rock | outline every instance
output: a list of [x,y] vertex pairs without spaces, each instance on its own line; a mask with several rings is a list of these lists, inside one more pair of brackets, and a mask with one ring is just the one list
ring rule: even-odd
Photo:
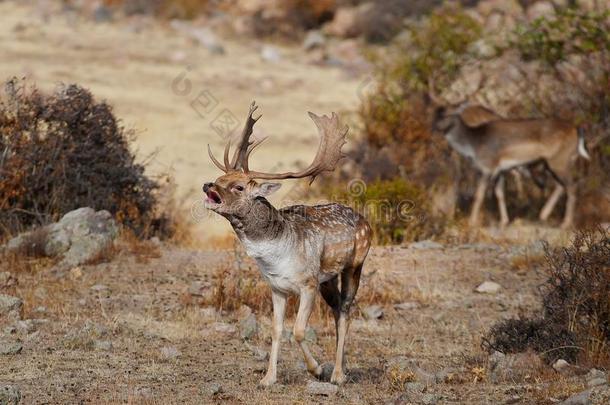
[[[103,340],[95,340],[93,344],[94,349],[96,350],[103,351],[107,351],[112,350],[113,346],[111,341]],[[162,351],[163,353],[163,348]]]
[[239,322],[240,336],[242,339],[246,340],[250,339],[256,335],[258,331],[258,325],[255,314],[250,314],[249,316]]
[[237,332],[237,328],[233,325],[221,322],[218,322],[214,324],[213,329],[218,333],[231,335],[236,333]]
[[203,296],[205,295],[205,291],[210,287],[209,283],[205,283],[200,281],[195,281],[190,284],[190,285],[188,289],[188,293],[193,296]]
[[496,383],[504,381],[510,381],[514,383],[522,380],[529,375],[534,375],[544,368],[544,364],[538,355],[530,352],[520,353],[506,355],[496,351],[489,357],[489,375],[491,382]]
[[604,379],[606,378],[606,374],[603,371],[593,368],[589,370],[589,372],[585,375],[585,379],[588,381],[601,378]]
[[21,312],[23,304],[23,301],[19,298],[7,295],[0,294],[0,318],[17,319],[21,319]]
[[479,293],[486,294],[496,294],[501,288],[500,284],[496,283],[492,281],[485,281],[476,288],[475,291]]
[[174,359],[180,356],[181,354],[179,350],[175,347],[171,346],[165,346],[167,347],[162,347],[160,351],[163,357],[167,359]]
[[469,46],[469,51],[474,54],[481,58],[491,58],[496,56],[497,52],[496,47],[491,44],[485,39],[482,38],[473,42]]
[[372,2],[366,2],[354,7],[340,7],[335,13],[333,20],[324,26],[324,31],[330,35],[331,35],[343,38],[352,38],[362,35],[366,22],[366,18],[371,12],[374,6]]
[[587,381],[587,387],[591,388],[594,387],[598,386],[607,385],[608,382],[606,378],[605,377],[603,378],[595,378]]
[[562,359],[558,359],[558,360],[554,362],[552,366],[554,370],[560,373],[565,373],[570,369],[570,365],[566,360]]
[[305,341],[306,341],[313,344],[317,343],[317,334],[314,328],[308,326],[305,331],[305,337],[304,335]]
[[260,55],[262,60],[268,62],[275,63],[279,62],[282,58],[281,54],[277,48],[273,46],[269,45],[264,45],[261,50],[261,51]]
[[320,31],[316,30],[312,30],[307,32],[302,44],[303,50],[310,51],[317,48],[323,48],[326,43],[326,39],[324,35]]
[[0,272],[0,289],[5,288],[7,288],[13,286],[17,284],[17,279],[9,272]]
[[366,319],[372,320],[375,319],[381,319],[383,316],[383,309],[381,306],[377,305],[371,305],[373,306],[368,306],[364,308],[363,313]]
[[208,387],[208,391],[212,396],[217,395],[223,392],[223,389],[221,385],[217,383],[213,383]]
[[8,251],[21,252],[33,252],[49,257],[64,256],[58,267],[66,270],[91,261],[110,248],[118,234],[118,226],[110,213],[104,210],[95,212],[92,208],[84,207],[65,214],[60,221],[20,235],[10,240],[7,245]]
[[15,342],[0,341],[0,355],[10,355],[19,354],[22,350],[23,346],[19,343]]
[[561,405],[590,405],[591,403],[590,399],[589,398],[591,394],[591,389],[589,389],[573,395],[568,398],[564,401],[559,404]]
[[256,346],[251,345],[247,343],[246,342],[246,347],[251,351],[254,356],[256,360],[261,361],[267,360],[269,356],[268,352]]
[[417,309],[421,306],[418,303],[414,302],[403,302],[405,303],[395,304],[394,307],[395,309],[401,311],[405,311],[410,310]]
[[21,400],[21,393],[18,387],[13,385],[0,385],[0,405],[17,405]]
[[113,16],[112,14],[112,10],[106,6],[104,5],[98,5],[93,12],[93,18],[96,23],[103,23],[112,21]]
[[338,387],[335,385],[330,383],[314,381],[312,381],[307,384],[306,389],[306,393],[313,395],[334,396],[338,391]]
[[213,307],[205,307],[200,309],[200,313],[202,318],[207,321],[215,320],[217,316],[217,312],[215,308]]
[[17,321],[15,325],[17,330],[22,333],[28,334],[34,332],[36,329],[36,325],[33,320],[29,319],[30,320],[23,320]]
[[409,248],[414,249],[442,249],[443,245],[437,242],[436,242],[429,240],[425,240],[421,241],[415,242],[409,245]]
[[110,291],[109,287],[103,284],[96,284],[92,286],[91,285],[90,290],[96,293],[102,294],[106,294],[110,292]]

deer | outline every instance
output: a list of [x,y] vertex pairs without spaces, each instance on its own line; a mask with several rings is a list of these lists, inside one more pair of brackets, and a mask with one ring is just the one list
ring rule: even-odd
[[449,145],[461,155],[469,159],[481,174],[475,193],[469,220],[470,226],[477,226],[480,222],[480,211],[489,183],[494,184],[494,192],[497,199],[500,216],[500,226],[505,227],[509,222],[504,189],[504,174],[509,171],[541,163],[552,176],[556,183],[555,188],[539,213],[539,220],[547,221],[562,195],[566,192],[566,206],[561,228],[570,228],[573,224],[576,201],[576,184],[571,174],[572,167],[579,156],[590,161],[586,146],[583,131],[568,121],[552,118],[508,119],[500,116],[484,106],[461,103],[451,105],[435,94],[433,82],[431,79],[428,93],[435,106],[432,121],[432,130],[443,134]]
[[341,125],[335,112],[329,117],[308,113],[317,128],[320,140],[316,155],[308,167],[297,172],[268,173],[251,170],[248,163],[251,152],[266,139],[250,140],[254,125],[262,116],[253,116],[258,107],[254,101],[250,107],[246,122],[230,160],[231,141],[226,143],[223,164],[215,158],[208,144],[208,154],[214,165],[224,173],[214,181],[203,184],[206,208],[227,219],[248,255],[255,260],[264,280],[271,288],[273,312],[273,327],[271,348],[267,372],[258,385],[265,387],[277,382],[277,363],[288,295],[293,294],[300,298],[293,331],[293,335],[303,354],[308,372],[318,378],[322,377],[322,368],[312,355],[304,338],[306,329],[318,291],[330,308],[334,317],[336,334],[336,357],[330,382],[338,385],[346,382],[345,365],[345,350],[351,307],[358,289],[363,265],[371,244],[372,230],[366,219],[351,208],[335,203],[314,206],[298,205],[277,209],[266,198],[280,188],[281,184],[272,180],[309,178],[311,183],[323,172],[331,172],[345,156],[342,150],[349,127]]

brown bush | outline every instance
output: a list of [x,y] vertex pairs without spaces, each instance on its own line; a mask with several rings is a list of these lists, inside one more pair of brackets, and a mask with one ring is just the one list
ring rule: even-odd
[[135,162],[135,157],[128,147],[133,133],[122,128],[108,104],[96,101],[90,92],[76,85],[66,86],[52,95],[46,96],[24,82],[13,79],[7,82],[0,100],[0,225],[0,239],[28,227],[56,221],[64,214],[76,208],[87,206],[98,210],[105,209],[140,236],[146,236],[156,232],[166,236],[171,232],[168,218],[157,215],[155,191],[160,185],[145,175],[143,165]]
[[542,354],[551,362],[561,357],[569,361],[578,360],[593,364],[608,363],[610,359],[610,232],[600,227],[595,230],[579,232],[570,246],[566,248],[546,249],[547,267],[549,278],[541,288],[543,313],[540,317],[505,320],[495,325],[484,339],[483,344],[487,349],[505,352],[520,352],[531,349]]

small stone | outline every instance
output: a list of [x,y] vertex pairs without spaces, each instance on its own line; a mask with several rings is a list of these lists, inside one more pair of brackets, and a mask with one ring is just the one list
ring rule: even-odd
[[18,354],[22,351],[22,347],[23,348],[21,344],[16,342],[12,342],[0,341],[0,355],[11,355]]
[[421,306],[418,303],[414,302],[405,302],[403,303],[402,303],[394,305],[394,308],[397,310],[403,311],[417,309]]
[[111,341],[101,340],[98,340],[94,341],[94,349],[96,350],[103,351],[107,351],[111,350],[113,346]]
[[167,359],[174,359],[180,356],[181,354],[179,350],[175,347],[171,346],[165,346],[167,347],[162,347],[160,351],[161,351],[162,356],[166,358]]
[[188,289],[188,293],[193,296],[204,296],[205,290],[209,287],[200,281],[195,281],[190,284],[190,285]]
[[217,395],[223,392],[223,389],[221,385],[217,383],[212,383],[209,387],[209,393],[212,395]]
[[217,316],[217,312],[215,308],[211,307],[205,307],[200,309],[200,313],[202,317],[206,320],[212,320],[216,319]]
[[7,295],[0,294],[0,318],[5,317],[12,319],[20,319],[21,315],[21,310],[23,305],[23,301],[19,298]]
[[70,277],[73,279],[80,279],[82,276],[83,275],[82,270],[80,267],[73,267],[69,272]]
[[280,61],[282,57],[279,51],[276,47],[268,45],[266,45],[262,47],[261,52],[261,57],[264,61],[272,63],[276,63]]
[[21,400],[21,393],[18,387],[13,385],[0,385],[0,404],[5,405],[17,405]]
[[570,366],[570,365],[566,360],[562,359],[558,359],[558,360],[554,362],[552,366],[554,370],[560,373],[564,373],[569,370]]
[[249,316],[239,322],[240,336],[241,338],[246,340],[250,339],[256,335],[258,331],[258,324],[256,318],[254,314],[250,314]]
[[20,320],[15,324],[16,328],[19,332],[28,334],[34,332],[36,329],[36,325],[33,320]]
[[316,395],[331,396],[335,395],[338,391],[338,387],[335,385],[330,383],[314,381],[307,383],[306,392],[312,395]]
[[92,290],[92,291],[100,293],[100,292],[104,292],[109,290],[109,287],[105,285],[101,284],[96,284],[89,288]]
[[363,312],[366,319],[372,320],[375,319],[381,319],[383,316],[383,309],[381,306],[377,305],[373,305],[365,308]]
[[225,323],[219,322],[218,322],[214,324],[214,330],[219,333],[231,335],[236,333],[237,332],[237,328],[233,325]]
[[313,344],[317,343],[317,334],[314,328],[308,326],[305,331],[305,337],[304,335],[305,341],[306,341]]
[[261,361],[267,360],[269,356],[268,352],[256,346],[250,345],[251,344],[245,343],[246,347],[251,351],[254,356],[256,360]]
[[603,371],[593,368],[589,370],[589,371],[585,376],[585,378],[587,381],[596,379],[601,378],[605,379],[606,378],[606,374]]
[[304,50],[309,51],[318,48],[324,47],[326,40],[324,36],[320,31],[316,30],[310,30],[306,35],[303,41],[302,45]]
[[501,289],[501,285],[492,281],[485,281],[476,288],[475,291],[479,293],[486,294],[496,294]]

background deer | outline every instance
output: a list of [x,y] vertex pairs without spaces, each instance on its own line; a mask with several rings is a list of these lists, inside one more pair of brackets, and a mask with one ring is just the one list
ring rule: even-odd
[[336,326],[336,360],[330,382],[340,384],[345,382],[344,365],[344,350],[349,319],[349,311],[358,288],[361,271],[371,243],[371,228],[365,219],[350,208],[337,204],[310,206],[297,205],[277,210],[264,198],[280,188],[280,183],[268,182],[259,183],[254,180],[293,179],[310,177],[312,182],[321,172],[334,170],[338,161],[344,157],[341,151],[348,128],[340,125],[336,113],[330,117],[309,114],[317,127],[321,138],[317,153],[309,167],[299,172],[273,173],[256,172],[249,169],[248,159],[253,150],[265,139],[250,141],[254,124],[261,117],[253,118],[257,106],[252,102],[245,126],[231,160],[229,160],[230,142],[225,147],[223,165],[214,157],[208,144],[208,152],[215,165],[225,173],[214,182],[203,185],[207,208],[228,219],[249,256],[255,259],[264,278],[271,287],[274,316],[272,342],[268,371],[259,384],[266,386],[276,383],[278,354],[288,293],[299,295],[299,306],[293,333],[302,350],[308,371],[317,377],[321,376],[322,369],[312,355],[304,339],[305,331],[318,289],[332,310]]
[[572,167],[578,155],[590,160],[586,149],[583,135],[572,123],[554,118],[542,119],[504,119],[485,107],[468,105],[448,106],[434,91],[434,87],[431,81],[429,92],[430,97],[436,106],[433,117],[432,130],[443,133],[452,148],[465,157],[469,158],[482,175],[478,183],[470,216],[470,225],[479,224],[480,210],[489,181],[495,183],[494,191],[498,202],[501,226],[508,224],[509,220],[505,199],[503,174],[511,169],[542,162],[556,180],[556,187],[544,205],[539,216],[541,220],[546,221],[563,193],[567,194],[566,208],[561,228],[570,227],[573,222],[576,199],[576,187],[571,175]]

